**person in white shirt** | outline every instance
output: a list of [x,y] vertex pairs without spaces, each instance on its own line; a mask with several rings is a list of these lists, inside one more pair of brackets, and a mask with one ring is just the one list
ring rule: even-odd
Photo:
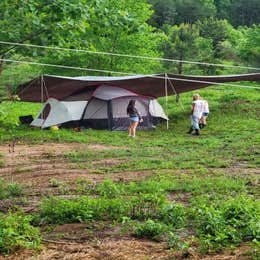
[[193,97],[192,107],[191,116],[191,127],[189,131],[188,132],[190,135],[195,130],[194,136],[195,135],[200,135],[200,130],[199,123],[203,113],[203,106],[204,106],[203,102],[200,98],[200,95],[198,94],[194,94]]
[[199,125],[200,129],[202,129],[207,126],[206,120],[209,114],[209,108],[207,100],[202,100],[203,104],[203,110],[202,117],[201,117]]

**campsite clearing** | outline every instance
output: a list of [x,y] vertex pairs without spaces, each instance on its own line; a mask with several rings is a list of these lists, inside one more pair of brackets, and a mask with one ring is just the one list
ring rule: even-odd
[[[258,245],[253,241],[259,217],[259,159],[258,124],[259,98],[257,91],[236,91],[229,89],[222,91],[208,89],[201,92],[202,96],[207,96],[211,107],[211,112],[207,128],[202,130],[202,137],[194,138],[185,133],[189,126],[190,93],[182,96],[182,102],[187,111],[183,111],[177,104],[170,112],[170,131],[163,124],[153,131],[139,131],[136,139],[128,138],[126,132],[86,130],[79,132],[67,129],[61,129],[57,131],[41,130],[27,126],[12,126],[21,111],[37,113],[39,106],[25,103],[3,103],[3,109],[7,106],[11,117],[2,120],[0,154],[0,197],[1,225],[7,226],[17,220],[26,224],[26,218],[31,218],[30,222],[40,231],[42,249],[39,245],[36,230],[34,234],[35,243],[30,247],[40,250],[25,249],[28,245],[20,245],[20,249],[6,247],[1,249],[2,253],[9,254],[5,259],[51,259],[56,258],[85,259],[166,259],[187,257],[191,259],[251,259],[259,255]],[[17,237],[12,235],[12,244]],[[172,97],[169,102],[174,102]]]

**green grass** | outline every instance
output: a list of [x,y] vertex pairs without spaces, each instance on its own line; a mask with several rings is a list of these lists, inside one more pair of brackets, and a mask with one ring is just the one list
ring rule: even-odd
[[15,169],[15,173],[31,172],[33,171],[33,169],[29,167],[20,167]]

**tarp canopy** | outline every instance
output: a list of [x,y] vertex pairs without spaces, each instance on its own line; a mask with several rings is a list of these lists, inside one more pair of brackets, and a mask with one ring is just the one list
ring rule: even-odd
[[59,100],[75,101],[80,100],[88,100],[97,87],[101,85],[117,86],[123,88],[141,95],[157,97],[161,97],[166,95],[166,85],[167,87],[167,95],[172,95],[190,91],[206,87],[216,83],[220,83],[240,81],[260,81],[260,73],[253,74],[248,74],[224,76],[190,76],[170,74],[147,75],[115,77],[97,77],[93,76],[83,77],[68,77],[45,75],[39,77],[29,82],[19,86],[17,90],[18,95],[22,101],[39,102],[45,102],[50,96]]

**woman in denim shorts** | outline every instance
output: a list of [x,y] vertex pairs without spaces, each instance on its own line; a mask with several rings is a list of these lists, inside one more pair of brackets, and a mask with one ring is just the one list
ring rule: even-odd
[[127,114],[129,115],[130,121],[130,125],[128,129],[128,136],[133,137],[137,136],[136,135],[136,129],[140,121],[141,123],[143,120],[140,114],[136,108],[135,106],[136,100],[130,100],[128,105],[127,108]]

